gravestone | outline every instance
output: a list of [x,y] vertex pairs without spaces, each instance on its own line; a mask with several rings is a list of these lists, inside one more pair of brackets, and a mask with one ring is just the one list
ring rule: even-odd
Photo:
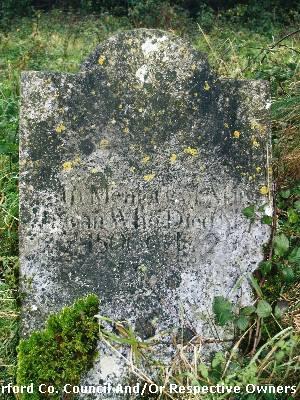
[[180,38],[162,31],[141,29],[117,34],[98,46],[83,64],[80,73],[26,72],[22,74],[21,147],[20,157],[21,175],[20,181],[21,211],[20,245],[22,285],[26,295],[23,304],[23,334],[27,335],[35,329],[41,328],[48,315],[87,293],[96,293],[101,299],[101,313],[117,320],[127,320],[141,338],[146,339],[164,331],[176,336],[178,330],[211,338],[232,337],[215,326],[212,314],[212,304],[215,296],[224,296],[242,305],[251,303],[251,292],[248,277],[262,259],[262,246],[269,239],[269,227],[256,220],[252,221],[242,216],[242,210],[249,205],[265,206],[270,204],[268,156],[270,137],[268,121],[269,93],[267,82],[218,78],[211,70],[205,57]]

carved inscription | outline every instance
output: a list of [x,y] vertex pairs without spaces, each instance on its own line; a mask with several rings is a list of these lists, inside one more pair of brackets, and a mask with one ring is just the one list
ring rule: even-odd
[[68,232],[73,232],[74,237],[79,243],[84,238],[88,237],[96,243],[99,252],[103,253],[119,248],[128,251],[132,245],[132,236],[138,234],[146,252],[153,247],[152,238],[153,232],[160,237],[160,251],[174,253],[178,261],[188,255],[191,263],[196,262],[197,254],[204,255],[210,252],[219,241],[218,233],[218,226],[222,226],[228,233],[235,228],[236,220],[231,218],[232,215],[239,213],[243,194],[236,190],[230,191],[217,192],[211,187],[203,187],[199,186],[190,191],[171,186],[145,191],[130,189],[121,189],[97,186],[93,184],[80,184],[66,186],[62,194],[62,200],[67,208],[65,226]]

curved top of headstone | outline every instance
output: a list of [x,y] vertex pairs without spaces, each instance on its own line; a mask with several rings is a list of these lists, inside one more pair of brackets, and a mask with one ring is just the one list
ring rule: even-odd
[[99,45],[82,64],[82,70],[89,70],[98,69],[105,70],[109,78],[118,79],[125,85],[145,85],[150,84],[154,85],[159,84],[163,81],[173,87],[179,89],[188,80],[192,78],[196,70],[202,72],[203,77],[209,74],[209,67],[205,56],[193,49],[189,43],[174,35],[164,31],[152,29],[138,29],[121,32],[111,37]]
[[264,151],[260,143],[265,143],[266,123],[266,115],[264,107],[268,99],[267,83],[262,81],[221,79],[211,70],[205,55],[194,49],[189,43],[173,34],[164,31],[152,29],[138,29],[118,33],[100,44],[83,62],[81,71],[96,74],[102,81],[110,99],[119,99],[119,118],[114,118],[121,124],[129,124],[121,129],[130,136],[131,142],[163,144],[175,137],[185,139],[188,145],[205,149],[205,154],[209,150],[218,156],[223,165],[229,167],[228,174],[240,178],[241,174],[248,174],[249,165],[255,159],[258,166],[263,163]]

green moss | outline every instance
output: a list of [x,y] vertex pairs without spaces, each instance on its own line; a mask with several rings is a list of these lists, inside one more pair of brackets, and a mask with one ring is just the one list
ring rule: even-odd
[[21,398],[23,400],[37,400],[47,398],[45,394],[39,393],[38,388],[40,384],[53,385],[59,393],[51,395],[51,399],[61,399],[61,390],[66,383],[74,385],[79,383],[81,375],[91,367],[96,353],[96,348],[98,336],[98,323],[94,316],[98,312],[99,302],[97,295],[88,295],[87,297],[77,300],[72,306],[63,308],[58,314],[52,315],[48,319],[44,330],[33,332],[30,337],[21,341],[18,348],[18,358],[17,381],[17,385],[29,385],[33,382],[35,393],[31,394],[24,393]]

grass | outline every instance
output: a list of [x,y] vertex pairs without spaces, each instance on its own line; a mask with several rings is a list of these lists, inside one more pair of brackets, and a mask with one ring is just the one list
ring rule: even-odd
[[[272,110],[273,151],[274,157],[273,167],[275,180],[276,198],[275,237],[281,234],[285,235],[289,244],[287,251],[280,256],[276,255],[276,246],[272,245],[267,257],[271,264],[271,272],[258,271],[256,278],[262,288],[265,298],[273,307],[279,302],[287,302],[288,308],[278,327],[272,317],[266,321],[253,320],[252,335],[252,353],[242,357],[232,353],[224,354],[224,360],[216,367],[226,370],[226,377],[236,382],[238,373],[246,379],[249,374],[259,381],[271,376],[274,381],[285,379],[286,385],[299,369],[299,361],[295,356],[296,340],[291,347],[285,346],[280,337],[272,338],[289,327],[289,338],[294,336],[300,329],[299,305],[298,300],[300,292],[297,264],[291,261],[292,250],[300,248],[300,223],[299,210],[295,205],[300,199],[300,131],[299,110],[300,106],[299,73],[299,33],[288,34],[297,31],[295,20],[300,18],[296,11],[282,22],[276,16],[261,12],[260,20],[246,20],[245,9],[241,6],[220,14],[214,14],[208,9],[203,8],[197,20],[192,20],[168,6],[152,18],[142,19],[140,14],[133,12],[130,18],[113,16],[108,14],[83,16],[73,13],[65,13],[55,10],[46,14],[38,12],[31,18],[16,19],[4,30],[0,32],[0,213],[0,383],[15,380],[16,346],[18,339],[19,300],[17,287],[18,265],[18,151],[19,76],[22,70],[45,70],[75,72],[79,70],[80,64],[98,43],[117,31],[143,26],[164,28],[189,39],[197,49],[208,54],[210,63],[220,76],[243,79],[266,79],[270,81],[273,101]],[[194,379],[209,379],[215,368],[211,365],[196,374],[185,366]],[[283,345],[284,357],[278,361],[273,355]],[[286,268],[293,269],[293,280],[286,281]],[[262,340],[253,347],[253,336],[257,331]],[[249,370],[249,365],[259,351],[255,367]],[[240,348],[246,348],[245,339],[238,342]],[[288,374],[283,374],[284,367],[288,369]]]

